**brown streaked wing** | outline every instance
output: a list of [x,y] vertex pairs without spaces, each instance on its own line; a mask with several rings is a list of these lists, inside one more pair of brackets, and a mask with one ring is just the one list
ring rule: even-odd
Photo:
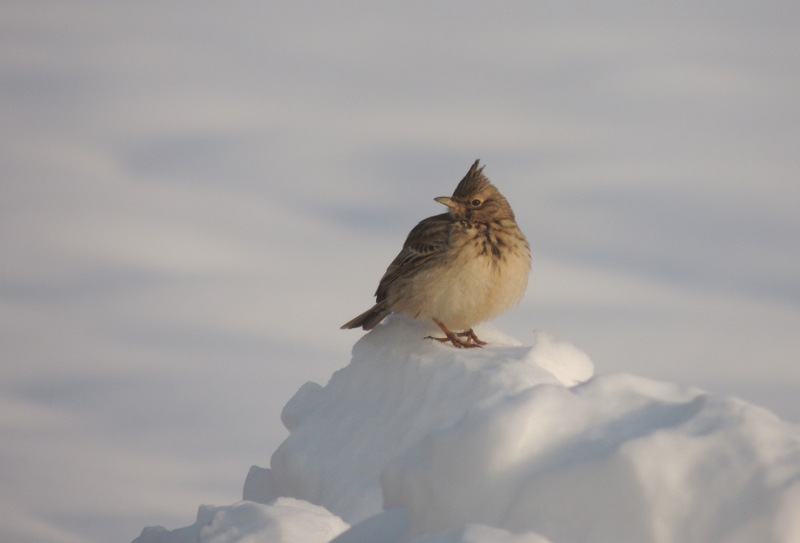
[[417,268],[448,247],[450,229],[454,221],[448,212],[440,215],[427,218],[416,225],[409,234],[400,252],[388,267],[380,282],[375,294],[378,304],[385,299],[390,285],[400,277],[413,272]]

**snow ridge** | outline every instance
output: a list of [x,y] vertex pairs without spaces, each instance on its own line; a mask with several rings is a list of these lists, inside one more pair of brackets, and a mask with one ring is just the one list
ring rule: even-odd
[[454,543],[458,542],[559,543],[636,541],[645,543],[782,542],[800,541],[800,429],[751,404],[695,389],[624,374],[593,377],[593,365],[585,352],[537,331],[533,346],[524,346],[486,325],[475,331],[490,344],[482,349],[459,350],[423,338],[436,331],[424,324],[391,317],[356,343],[350,365],[334,373],[326,387],[307,382],[287,404],[281,415],[290,435],[272,456],[270,470],[253,466],[245,484],[244,501],[227,507],[201,507],[196,524],[176,531],[147,527],[136,543],[280,541],[324,542],[338,535],[337,543],[397,542]]

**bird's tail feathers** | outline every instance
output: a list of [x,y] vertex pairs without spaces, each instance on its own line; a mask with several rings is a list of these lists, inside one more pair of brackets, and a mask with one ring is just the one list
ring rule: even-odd
[[341,326],[341,329],[350,329],[362,327],[365,330],[370,330],[378,324],[391,312],[386,308],[384,303],[378,303],[363,313]]

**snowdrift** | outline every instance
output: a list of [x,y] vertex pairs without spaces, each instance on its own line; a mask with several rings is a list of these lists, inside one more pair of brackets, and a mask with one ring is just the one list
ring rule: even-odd
[[800,427],[785,422],[755,405],[686,387],[623,374],[594,377],[591,359],[578,349],[539,331],[532,346],[524,346],[486,325],[475,331],[490,344],[482,349],[460,350],[423,338],[437,330],[400,318],[390,318],[355,344],[351,364],[335,373],[325,387],[307,382],[283,409],[282,420],[291,434],[272,456],[270,470],[253,466],[245,482],[243,502],[223,507],[201,506],[195,525],[171,531],[158,527],[146,528],[134,543],[237,542],[270,541],[360,543],[396,542],[619,543],[800,542]]

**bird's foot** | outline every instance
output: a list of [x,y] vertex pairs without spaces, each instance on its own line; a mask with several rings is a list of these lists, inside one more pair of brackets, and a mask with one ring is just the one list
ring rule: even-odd
[[481,344],[472,342],[472,340],[466,340],[459,338],[457,334],[451,333],[446,337],[442,338],[433,336],[426,336],[425,339],[430,339],[438,341],[443,343],[448,342],[453,343],[451,344],[457,348],[470,348],[481,347]]
[[446,342],[450,342],[455,348],[472,348],[481,347],[487,343],[482,341],[475,335],[472,329],[470,329],[464,332],[455,333],[450,331],[443,323],[435,319],[433,320],[440,328],[444,332],[446,337],[442,338],[431,336],[426,336],[426,339],[432,339],[443,343]]
[[464,332],[457,333],[458,336],[466,337],[467,341],[475,344],[478,346],[483,346],[487,343],[479,339],[471,328]]

